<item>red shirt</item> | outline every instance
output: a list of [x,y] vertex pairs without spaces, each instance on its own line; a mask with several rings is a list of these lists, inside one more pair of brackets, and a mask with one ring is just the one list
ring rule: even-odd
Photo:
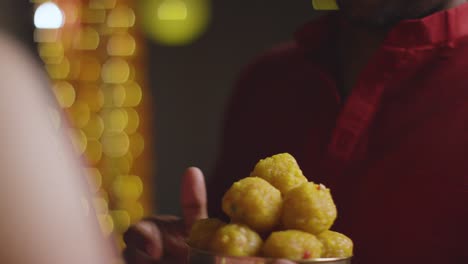
[[352,262],[357,264],[434,263],[468,263],[468,57],[468,3],[453,9],[437,13],[419,20],[403,21],[390,32],[384,43],[362,72],[358,81],[346,101],[341,99],[333,78],[334,26],[333,19],[320,20],[309,24],[299,31],[294,42],[267,52],[249,66],[240,78],[227,115],[223,145],[216,173],[209,185],[210,213],[220,215],[220,202],[223,194],[235,180],[248,176],[258,159],[287,151],[296,157],[306,176],[311,180],[331,188],[338,211],[338,218],[332,229],[349,235],[355,241],[355,256]]

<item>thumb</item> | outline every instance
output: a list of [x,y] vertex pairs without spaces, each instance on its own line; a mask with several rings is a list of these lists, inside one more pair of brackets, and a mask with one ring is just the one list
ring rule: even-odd
[[186,169],[182,182],[181,198],[182,204],[182,210],[185,223],[187,230],[190,230],[195,221],[203,218],[207,218],[207,197],[204,176],[201,170],[194,167]]

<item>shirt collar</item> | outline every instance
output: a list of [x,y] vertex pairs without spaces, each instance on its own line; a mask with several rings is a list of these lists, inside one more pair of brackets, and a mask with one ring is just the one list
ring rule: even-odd
[[[392,47],[401,48],[436,47],[443,45],[450,45],[459,39],[468,36],[468,2],[457,7],[435,13],[424,18],[407,20],[402,21],[393,28],[389,33],[383,45]],[[296,33],[295,37],[298,44],[309,51],[318,50],[322,52],[324,48],[333,48],[332,41],[334,33],[339,25],[336,15],[332,13],[317,20],[306,24]]]

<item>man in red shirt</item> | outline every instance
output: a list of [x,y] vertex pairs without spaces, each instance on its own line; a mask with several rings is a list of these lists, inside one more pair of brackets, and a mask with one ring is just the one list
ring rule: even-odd
[[[219,216],[221,196],[232,182],[248,175],[258,159],[278,153],[288,152],[296,157],[306,176],[311,180],[327,185],[332,191],[339,215],[333,229],[348,234],[355,244],[353,263],[363,264],[380,263],[468,263],[468,109],[468,5],[461,0],[374,0],[338,0],[340,11],[304,26],[297,34],[294,42],[269,51],[247,67],[238,82],[227,116],[222,150],[215,175],[208,186],[209,216]],[[156,217],[130,228],[125,237],[127,244],[126,256],[130,263],[151,263],[156,260],[183,261],[184,255],[183,239],[184,230],[176,218]],[[182,196],[186,229],[198,218],[206,216],[206,199],[202,172],[192,167],[185,173]]]

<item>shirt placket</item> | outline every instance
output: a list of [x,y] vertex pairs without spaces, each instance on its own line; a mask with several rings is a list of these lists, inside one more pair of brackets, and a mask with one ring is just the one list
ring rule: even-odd
[[372,85],[374,89],[372,96],[366,96],[356,93],[349,98],[338,118],[336,126],[332,136],[331,142],[328,148],[328,153],[334,158],[344,162],[349,161],[358,143],[361,136],[368,126],[376,110],[379,98],[380,98],[384,87],[383,83],[372,84],[368,83],[362,83],[360,89],[365,89]]
[[356,149],[373,120],[376,113],[379,108],[380,102],[386,88],[390,82],[394,82],[399,77],[397,71],[408,65],[409,60],[407,52],[396,52],[383,49],[375,56],[373,61],[366,67],[361,75],[360,79],[345,103],[337,119],[335,128],[332,133],[330,144],[328,145],[327,158],[329,166],[335,173],[334,174],[342,172],[352,159],[353,160]]

